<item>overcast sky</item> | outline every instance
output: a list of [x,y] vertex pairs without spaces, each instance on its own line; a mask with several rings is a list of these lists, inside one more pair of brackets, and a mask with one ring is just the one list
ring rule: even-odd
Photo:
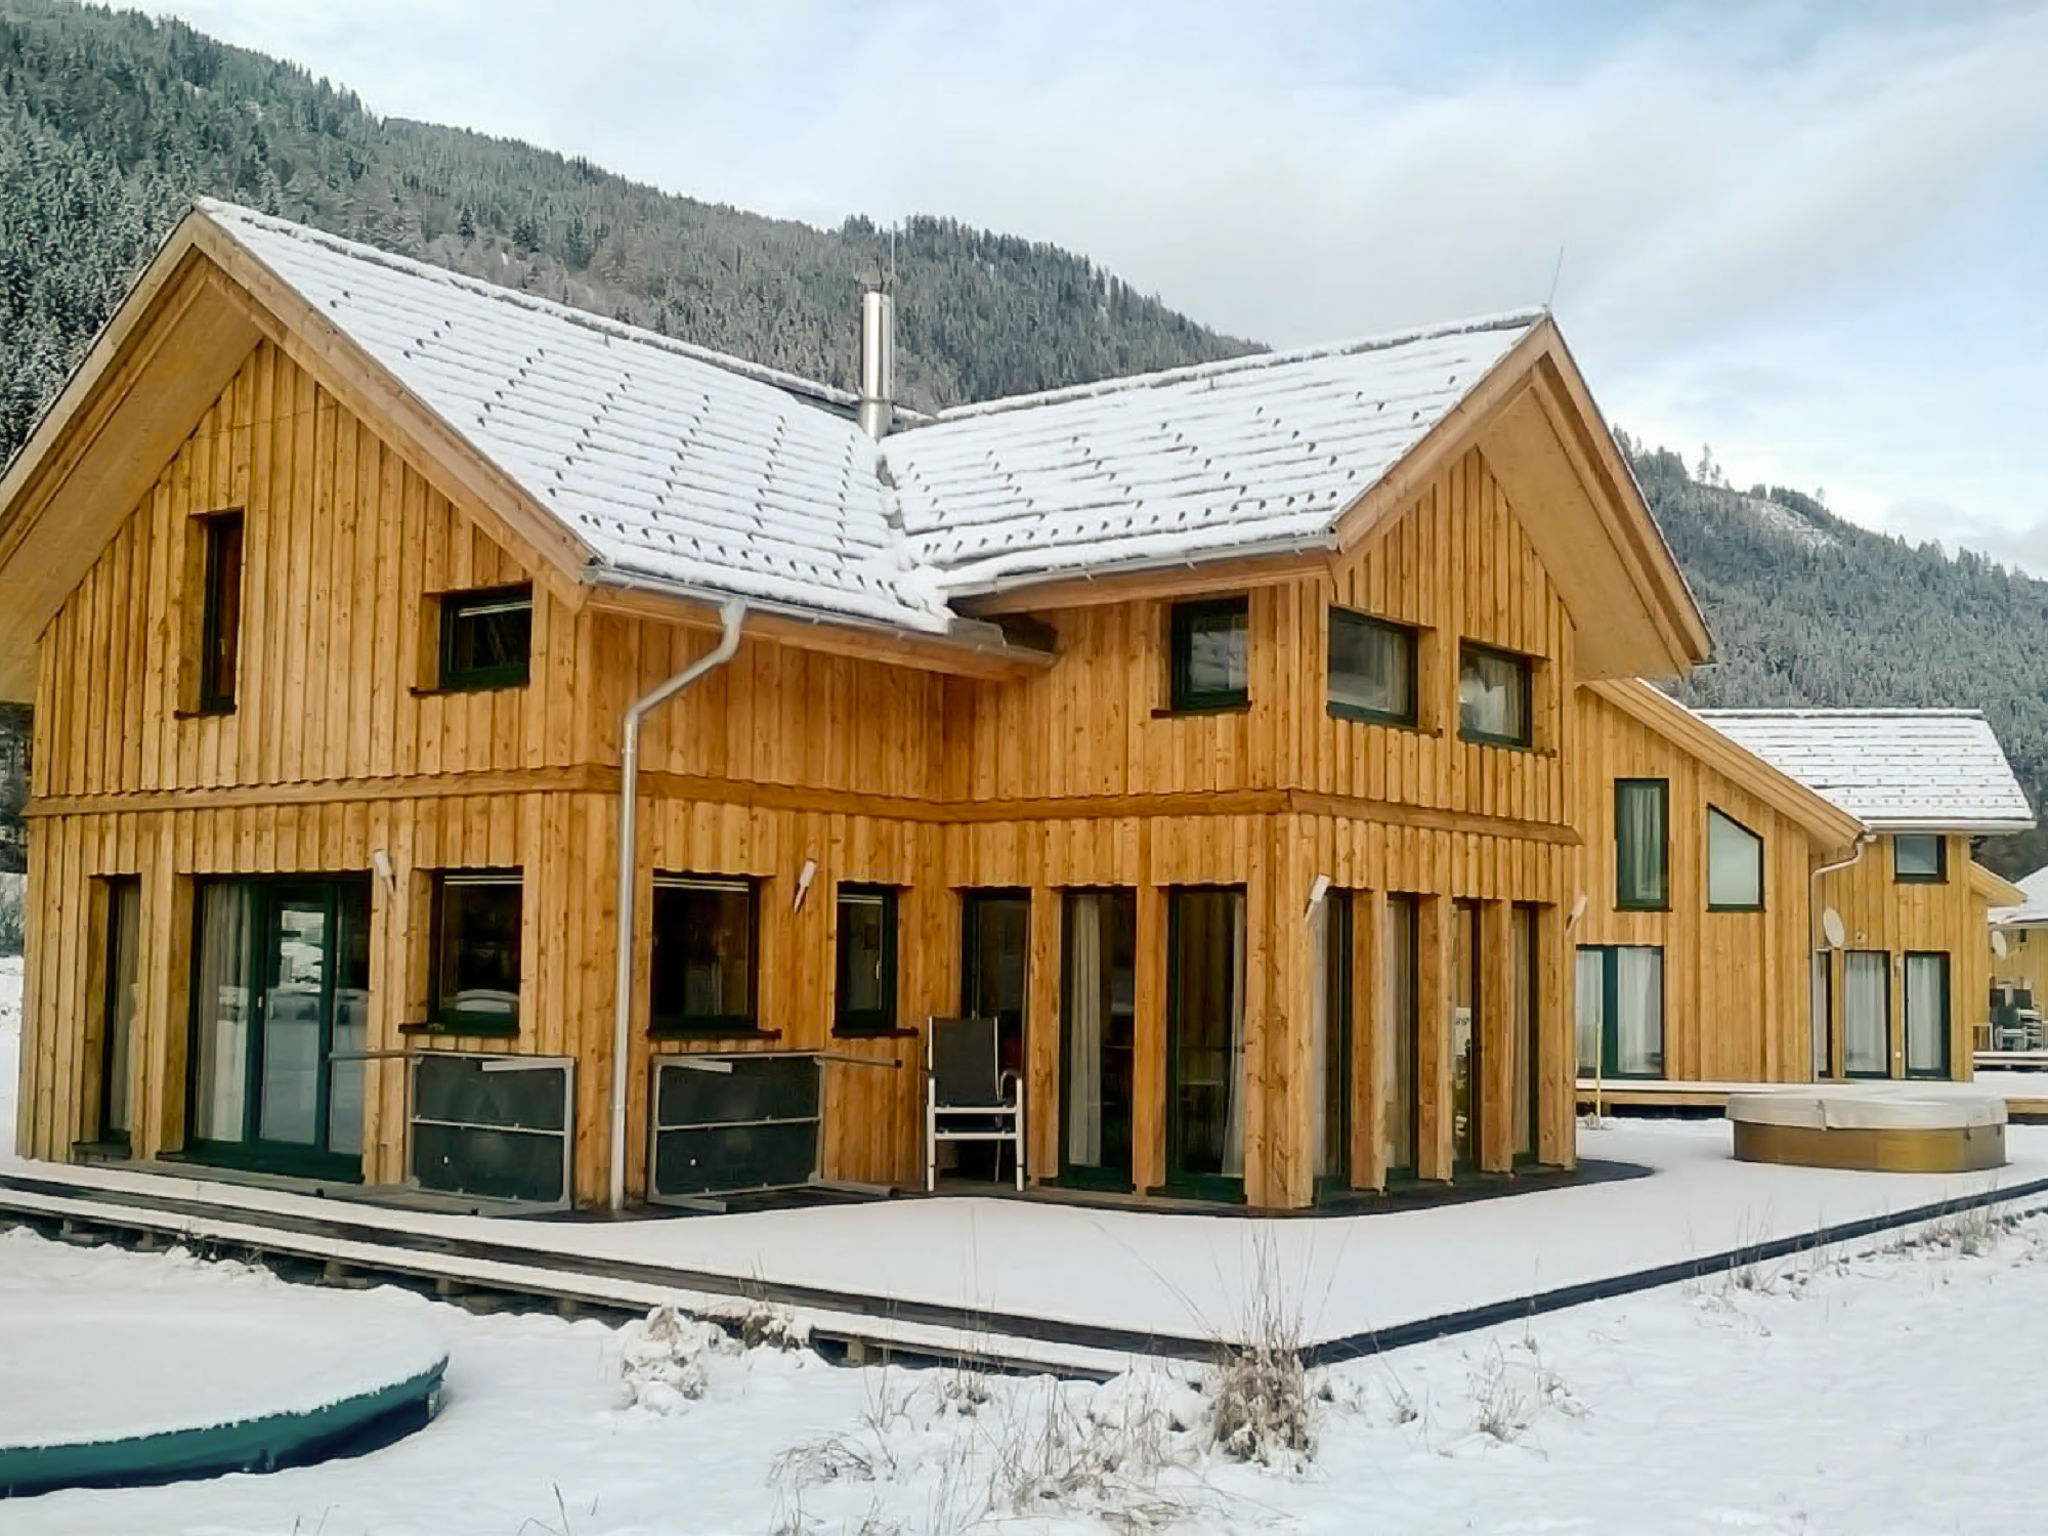
[[1285,346],[1538,302],[1549,295],[1610,419],[1695,461],[1707,443],[1733,480],[1823,488],[1833,509],[1871,526],[1978,547],[2048,572],[2048,5],[1938,3],[1460,4],[1030,3],[697,5],[610,0],[160,0],[152,8],[354,87],[373,110],[524,138],[681,193],[820,224],[933,212],[1074,248],[1210,325]]

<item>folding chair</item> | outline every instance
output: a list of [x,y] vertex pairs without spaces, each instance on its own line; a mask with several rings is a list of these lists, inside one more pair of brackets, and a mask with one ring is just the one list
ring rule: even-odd
[[998,1022],[991,1018],[929,1018],[927,1046],[926,1164],[928,1193],[936,1189],[939,1142],[1009,1142],[1013,1149],[1017,1190],[1024,1188],[1023,1150],[1024,1094],[1021,1080],[998,1069]]

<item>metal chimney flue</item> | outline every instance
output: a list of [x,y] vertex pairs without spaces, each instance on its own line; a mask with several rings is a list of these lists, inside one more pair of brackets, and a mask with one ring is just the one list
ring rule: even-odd
[[879,288],[864,291],[862,297],[858,424],[865,434],[878,441],[888,433],[893,417],[894,379],[893,339],[893,298]]

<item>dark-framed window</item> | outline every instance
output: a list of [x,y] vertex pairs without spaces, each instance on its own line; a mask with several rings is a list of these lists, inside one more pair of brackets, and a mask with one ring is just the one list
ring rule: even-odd
[[1328,713],[1339,718],[1413,726],[1417,721],[1417,635],[1412,627],[1333,606],[1328,618]]
[[1533,743],[1532,663],[1527,656],[1466,640],[1460,646],[1460,735],[1465,741],[1482,744],[1527,747]]
[[139,1010],[141,881],[135,876],[105,877],[105,969],[100,1056],[98,1141],[105,1146],[128,1147],[131,1129],[130,1080],[135,1024]]
[[1888,950],[1851,950],[1844,952],[1841,985],[1841,1023],[1845,1075],[1852,1078],[1889,1076],[1891,1048],[1891,968]]
[[656,875],[651,903],[650,1028],[651,1032],[728,1035],[757,1031],[759,902],[757,883],[749,878]]
[[846,1035],[889,1033],[896,1026],[898,891],[887,886],[844,884],[839,887],[837,905],[835,1032]]
[[1894,835],[1892,842],[1895,881],[1899,883],[1944,883],[1947,879],[1946,856],[1946,839],[1937,833],[1900,833]]
[[1902,1002],[1905,1072],[1908,1077],[1944,1079],[1950,1077],[1950,956],[1948,952],[1910,951],[1904,954],[1902,968],[1903,996]]
[[1195,712],[1241,708],[1248,703],[1249,669],[1249,598],[1237,597],[1177,603],[1170,610],[1170,708],[1175,712]]
[[519,870],[448,870],[434,875],[432,911],[432,965],[429,994],[430,1020],[438,1028],[469,1034],[516,1034],[522,965],[523,888]]
[[236,707],[239,640],[242,606],[244,521],[241,512],[223,512],[200,519],[205,544],[200,656],[196,705],[200,713],[229,713]]
[[1664,910],[1669,905],[1668,854],[1668,780],[1646,779],[1616,779],[1614,789],[1616,907],[1625,910]]
[[532,631],[532,585],[517,585],[446,594],[440,599],[441,627],[438,686],[446,691],[469,691],[523,686],[529,681]]
[[1580,1076],[1655,1079],[1664,1077],[1664,952],[1661,946],[1581,946],[1577,952],[1577,1057]]
[[1707,812],[1707,896],[1709,911],[1761,911],[1764,905],[1763,862],[1763,837],[1712,805]]

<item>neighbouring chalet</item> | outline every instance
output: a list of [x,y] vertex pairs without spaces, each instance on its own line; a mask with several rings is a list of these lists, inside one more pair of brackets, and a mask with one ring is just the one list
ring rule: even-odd
[[2002,1050],[2048,1048],[2048,1030],[2042,1026],[2042,1009],[2048,1002],[2048,865],[2015,881],[2013,895],[1991,910],[1989,940],[1993,998],[1992,1016],[1978,1043],[1981,1049]]
[[1716,1082],[1804,1081],[1812,1077],[1807,982],[1817,938],[1810,893],[1818,870],[1853,853],[1866,829],[1854,815],[1759,757],[1645,682],[1591,683],[1580,690],[1578,791],[1588,819],[1584,877],[1586,904],[1572,932],[1577,947],[1578,1071],[1582,1080],[1647,1079]]
[[[1817,868],[1799,926],[1806,932],[1807,1059],[1785,1054],[1791,1036],[1781,1029],[1760,1060],[1765,1078],[1970,1078],[1973,1040],[1988,1017],[1991,974],[1986,938],[1989,910],[2019,901],[2019,890],[1972,858],[1973,838],[2031,829],[2035,816],[1984,715],[1970,710],[1788,710],[1701,710],[1695,718],[1857,819],[1864,835]],[[1723,826],[1708,825],[1705,874],[1708,886],[1684,899],[1715,906],[1718,859],[1731,869],[1744,842]],[[1785,954],[1769,994],[1790,1003],[1795,967]],[[1716,1075],[1682,1057],[1670,1075]],[[1616,815],[1626,810],[1617,785]]]
[[[181,223],[0,484],[0,699],[34,701],[29,946],[17,1146],[37,1159],[98,1157],[589,1205],[765,1182],[739,1114],[708,1132],[692,1118],[705,1079],[752,1083],[760,1120],[818,1120],[823,1176],[889,1186],[922,1181],[924,1023],[931,1015],[994,1015],[1025,1086],[1030,1180],[1303,1207],[1329,1192],[1573,1162],[1573,908],[1607,815],[1573,699],[1583,683],[1681,674],[1709,653],[1706,628],[1551,318],[1535,312],[910,416],[889,406],[885,335],[869,348],[857,397],[231,207],[206,203]],[[1840,823],[1772,777],[1767,788],[1684,791],[1783,841],[1769,879],[1796,883]],[[1845,897],[1859,953],[1922,947]],[[1958,887],[1969,864],[1960,827],[1942,845]]]

